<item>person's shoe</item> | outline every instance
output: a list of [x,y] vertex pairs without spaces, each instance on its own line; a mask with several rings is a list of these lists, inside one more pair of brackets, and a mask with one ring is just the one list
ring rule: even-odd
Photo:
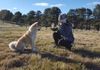
[[64,48],[68,50],[71,51],[71,47],[67,47],[69,46],[66,47]]
[[67,49],[69,50],[70,51],[71,51],[71,47]]
[[52,46],[55,48],[59,48],[61,46],[57,45]]
[[72,45],[68,46],[65,47],[65,48],[70,51],[71,51]]
[[54,45],[53,48],[54,46],[54,48],[58,46]]

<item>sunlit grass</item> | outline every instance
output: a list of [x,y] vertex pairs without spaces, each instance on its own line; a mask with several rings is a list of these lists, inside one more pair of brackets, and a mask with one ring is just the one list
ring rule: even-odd
[[24,34],[24,33],[27,29],[26,27],[22,27],[13,25],[8,25],[11,27],[3,27],[5,26],[0,27],[0,70],[100,70],[100,32],[94,31],[95,30],[90,31],[80,30],[74,30],[75,42],[73,46],[72,51],[69,51],[64,48],[54,48],[54,41],[52,37],[52,32],[49,27],[47,30],[44,28],[43,28],[38,32],[37,36],[36,45],[39,51],[39,53],[24,53],[22,54],[11,52],[9,48],[8,49],[8,44],[12,41],[17,40],[20,36]]

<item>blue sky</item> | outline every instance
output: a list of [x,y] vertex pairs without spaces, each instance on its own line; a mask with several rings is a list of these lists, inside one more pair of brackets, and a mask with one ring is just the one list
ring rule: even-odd
[[3,9],[7,9],[13,12],[13,13],[17,11],[20,11],[24,14],[28,13],[30,10],[34,10],[35,11],[39,10],[43,12],[45,8],[47,8],[55,6],[59,7],[61,9],[62,13],[66,13],[71,9],[79,8],[84,7],[88,8],[93,9],[96,4],[100,4],[100,0],[1,0],[0,5],[0,10]]

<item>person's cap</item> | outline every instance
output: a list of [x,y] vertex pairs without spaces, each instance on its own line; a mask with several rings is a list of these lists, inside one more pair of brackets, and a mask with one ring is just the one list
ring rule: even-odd
[[67,15],[65,14],[61,14],[60,16],[59,14],[58,20],[61,21],[59,20],[67,19]]

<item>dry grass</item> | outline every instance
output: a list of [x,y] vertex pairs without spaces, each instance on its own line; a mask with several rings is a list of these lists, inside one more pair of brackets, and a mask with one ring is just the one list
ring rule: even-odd
[[[8,47],[9,42],[13,41],[11,40],[16,40],[28,29],[24,27],[21,27],[13,25],[8,25],[7,27],[5,26],[0,26],[0,70],[100,70],[100,32],[94,31],[93,30],[91,31],[74,30],[75,42],[75,43],[71,52],[62,48],[54,48],[54,43],[52,37],[52,31],[48,28],[46,31],[45,28],[42,28],[42,30],[38,32],[37,38],[36,45],[39,50],[39,53],[35,53],[27,52],[22,54],[11,52]],[[6,23],[5,25],[7,25]]]

